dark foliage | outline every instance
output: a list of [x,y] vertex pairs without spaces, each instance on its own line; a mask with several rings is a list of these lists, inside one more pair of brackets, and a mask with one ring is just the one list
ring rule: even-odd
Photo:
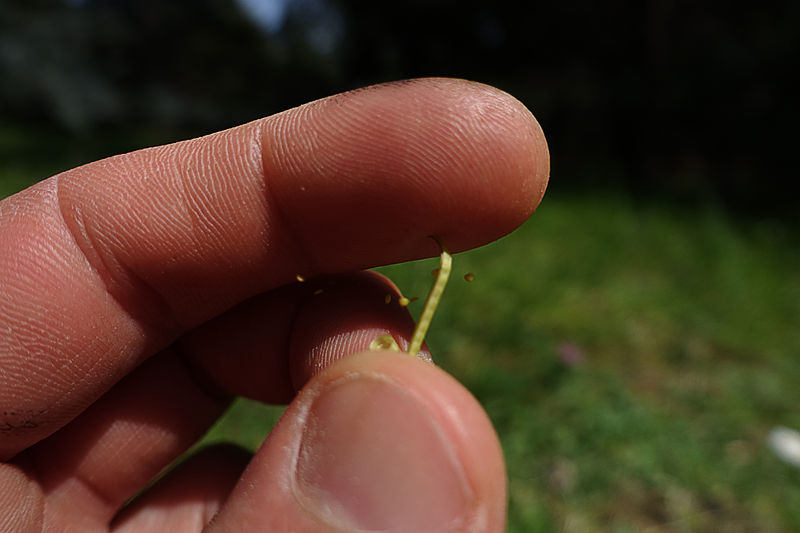
[[92,136],[104,131],[136,127],[205,132],[262,116],[327,94],[371,83],[418,76],[454,76],[479,80],[507,90],[528,105],[544,125],[552,148],[554,182],[577,186],[622,186],[633,195],[666,195],[685,201],[711,201],[767,213],[778,208],[792,210],[797,189],[791,159],[795,142],[800,44],[800,3],[773,2],[737,7],[679,0],[527,2],[303,0],[290,1],[282,26],[272,33],[262,29],[232,0],[198,0],[184,3],[153,0],[92,0],[67,2],[56,0],[1,0],[0,17],[0,120],[8,123],[61,128],[67,132]]

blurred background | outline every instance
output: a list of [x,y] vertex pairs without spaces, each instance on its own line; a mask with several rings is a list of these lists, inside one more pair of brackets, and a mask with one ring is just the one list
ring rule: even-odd
[[[496,244],[456,257],[456,271],[428,340],[440,364],[468,386],[486,407],[497,428],[507,456],[510,488],[509,531],[731,531],[800,531],[800,469],[780,459],[768,445],[768,433],[776,427],[800,428],[800,215],[796,166],[800,51],[800,2],[767,2],[742,8],[681,0],[531,2],[298,0],[196,0],[188,3],[147,0],[0,0],[0,198],[67,168],[110,155],[212,132],[348,89],[416,76],[454,76],[492,84],[515,95],[536,114],[551,144],[552,174],[547,196],[534,217],[519,230]],[[255,449],[281,410],[241,400],[204,440],[232,440]],[[410,296],[425,297],[435,261],[381,268]],[[469,285],[459,278],[467,270],[477,277]]]

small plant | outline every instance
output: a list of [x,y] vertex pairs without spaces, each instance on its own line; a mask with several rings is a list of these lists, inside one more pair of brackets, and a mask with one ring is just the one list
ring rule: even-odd
[[[438,240],[434,238],[439,246],[441,252],[440,257],[440,266],[435,272],[436,277],[433,285],[426,299],[421,313],[411,337],[407,353],[415,357],[419,352],[437,307],[440,301],[452,269],[452,256]],[[401,351],[395,339],[389,334],[378,336],[370,345],[370,350],[382,350]],[[408,305],[409,299],[402,298],[401,303]]]

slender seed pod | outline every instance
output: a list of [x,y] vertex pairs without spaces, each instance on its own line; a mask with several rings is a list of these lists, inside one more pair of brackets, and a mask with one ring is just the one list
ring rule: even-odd
[[441,249],[440,266],[436,273],[436,278],[426,300],[410,341],[408,353],[414,357],[418,354],[448,280],[452,266],[452,257],[438,240],[435,240]]
[[[413,356],[417,356],[420,350],[436,309],[440,301],[452,268],[452,257],[438,240],[434,237],[441,250],[440,261],[440,267],[433,272],[436,278],[423,306],[419,319],[412,334],[407,353]],[[382,350],[401,351],[395,339],[389,333],[378,337],[371,342],[369,349],[375,351]],[[398,301],[400,306],[405,307],[417,298],[409,299],[401,296]],[[387,305],[392,300],[391,295],[387,295],[384,301]]]

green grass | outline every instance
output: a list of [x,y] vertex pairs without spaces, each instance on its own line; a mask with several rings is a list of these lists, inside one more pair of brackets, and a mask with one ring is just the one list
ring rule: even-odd
[[[493,245],[455,257],[454,274],[427,339],[440,365],[460,379],[485,406],[499,433],[507,458],[510,490],[509,531],[715,532],[800,531],[800,471],[778,461],[765,446],[765,434],[776,424],[800,429],[800,254],[797,235],[772,222],[737,222],[714,210],[683,210],[673,207],[634,205],[620,197],[547,197],[539,211],[519,231]],[[255,450],[282,410],[240,400],[210,432],[204,442],[233,440]],[[408,296],[426,296],[436,260],[382,268]],[[3,169],[0,193],[18,189],[26,180],[8,183],[14,169]],[[581,362],[567,365],[560,353],[566,350],[581,354]],[[459,279],[468,270],[477,277],[471,284]],[[411,307],[418,314],[421,302]]]

